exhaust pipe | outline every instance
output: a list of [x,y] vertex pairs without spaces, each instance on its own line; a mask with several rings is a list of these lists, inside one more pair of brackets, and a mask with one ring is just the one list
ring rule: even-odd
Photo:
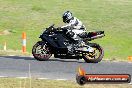
[[100,35],[94,36],[90,38],[91,40],[104,37],[106,35],[102,34]]

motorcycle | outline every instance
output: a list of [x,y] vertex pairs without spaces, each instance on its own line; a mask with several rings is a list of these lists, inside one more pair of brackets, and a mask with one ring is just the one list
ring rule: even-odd
[[[40,61],[44,61],[49,60],[53,53],[55,58],[68,59],[82,59],[82,58],[88,63],[97,63],[101,61],[104,55],[104,51],[102,47],[99,44],[93,43],[88,42],[98,38],[103,38],[101,37],[105,36],[104,31],[99,31],[86,33],[78,35],[85,43],[85,45],[79,45],[71,38],[71,34],[66,32],[71,29],[72,30],[71,28],[64,29],[60,28],[55,28],[53,23],[53,25],[52,25],[45,29],[45,31],[40,35],[41,41],[39,41],[34,45],[32,49],[32,53],[35,59],[39,60]],[[90,50],[91,49],[93,50]]]

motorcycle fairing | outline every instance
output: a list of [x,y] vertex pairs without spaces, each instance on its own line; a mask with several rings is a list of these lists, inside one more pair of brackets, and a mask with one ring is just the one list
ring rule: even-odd
[[42,40],[47,42],[53,49],[51,50],[55,50],[53,52],[61,53],[65,53],[68,52],[67,46],[63,43],[68,42],[70,41],[68,40],[67,40],[66,36],[62,34],[56,34],[52,35],[44,34],[39,37],[42,39]]

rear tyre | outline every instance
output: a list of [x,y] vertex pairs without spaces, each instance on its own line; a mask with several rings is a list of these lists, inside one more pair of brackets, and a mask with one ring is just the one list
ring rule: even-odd
[[32,51],[32,53],[35,59],[36,59],[40,61],[44,61],[48,60],[51,56],[52,55],[50,51],[50,47],[46,44],[47,43],[43,41],[39,41],[33,46]]
[[93,43],[89,43],[88,45],[92,47],[93,49],[94,47],[94,52],[90,53],[91,52],[85,53],[83,56],[83,60],[84,58],[85,62],[90,63],[97,63],[101,61],[104,55],[104,53],[103,49],[99,44]]

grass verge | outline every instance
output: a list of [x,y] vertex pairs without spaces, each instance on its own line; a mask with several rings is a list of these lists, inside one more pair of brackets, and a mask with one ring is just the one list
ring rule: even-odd
[[0,78],[0,88],[131,88],[132,86],[132,85],[126,84],[87,84],[83,86],[78,85],[76,82],[72,81],[68,81],[52,80],[45,80],[33,79],[29,80],[31,79],[25,79],[9,78]]

